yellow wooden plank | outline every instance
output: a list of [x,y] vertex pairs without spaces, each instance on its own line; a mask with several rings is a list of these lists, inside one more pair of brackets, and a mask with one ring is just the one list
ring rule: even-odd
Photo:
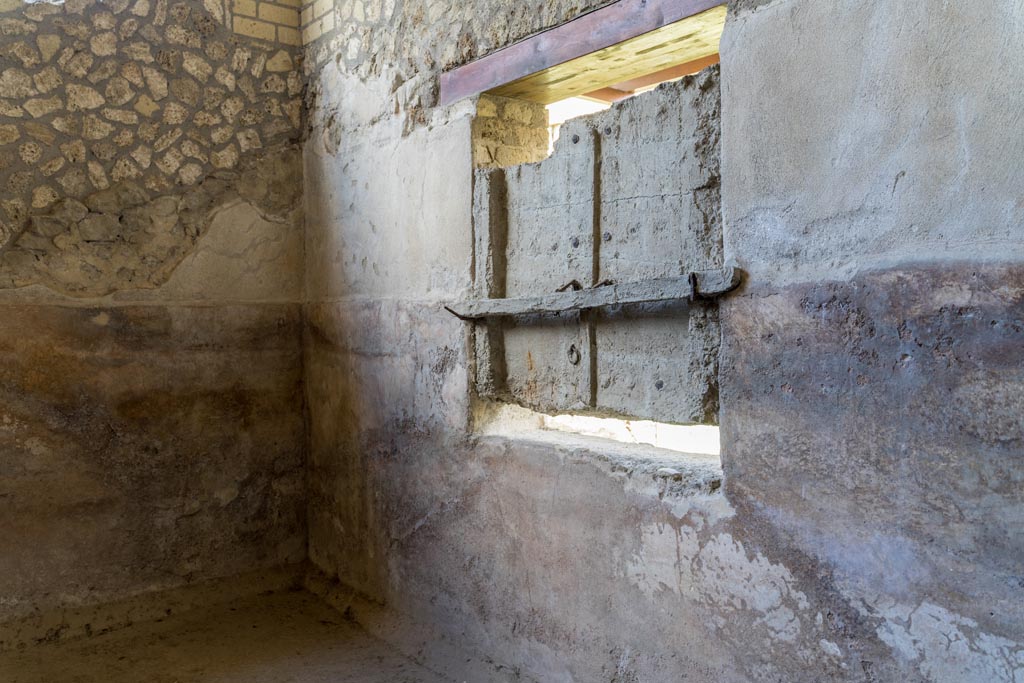
[[536,73],[489,91],[493,95],[524,99],[544,104],[548,104],[605,88],[653,72],[712,55],[717,53],[727,11],[723,5],[609,47]]

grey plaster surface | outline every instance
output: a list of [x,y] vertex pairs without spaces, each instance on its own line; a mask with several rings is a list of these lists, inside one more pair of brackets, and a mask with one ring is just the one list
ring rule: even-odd
[[779,1],[735,3],[722,42],[721,205],[724,262],[748,271],[747,287],[722,304],[723,489],[711,495],[667,494],[633,469],[552,445],[476,438],[472,432],[473,346],[440,306],[473,291],[472,136],[475,103],[433,107],[437,73],[488,49],[514,20],[489,33],[476,28],[505,3],[469,1],[451,11],[474,14],[460,47],[434,52],[446,39],[442,30],[370,46],[312,69],[311,134],[305,149],[307,191],[306,397],[310,410],[310,555],[320,568],[366,594],[453,631],[523,674],[545,681],[935,681],[1014,681],[1024,675],[1019,524],[1019,313],[1021,99],[1013,80],[1021,62],[1021,3],[1011,0],[946,4]]

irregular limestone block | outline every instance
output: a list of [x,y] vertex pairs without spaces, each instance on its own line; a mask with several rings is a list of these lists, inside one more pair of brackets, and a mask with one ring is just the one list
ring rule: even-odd
[[69,84],[66,89],[68,97],[68,109],[72,111],[94,109],[104,105],[105,101],[102,95],[97,91],[91,87],[77,84]]

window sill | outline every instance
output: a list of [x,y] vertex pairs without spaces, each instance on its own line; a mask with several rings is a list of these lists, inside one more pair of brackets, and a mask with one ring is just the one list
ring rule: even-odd
[[614,476],[623,476],[638,483],[654,486],[658,497],[684,497],[720,495],[723,474],[720,457],[716,455],[681,453],[644,444],[630,444],[603,438],[543,429],[523,429],[505,430],[492,427],[476,435],[483,442],[510,444],[514,448],[517,444],[548,447],[560,456],[570,460],[590,462],[606,468]]

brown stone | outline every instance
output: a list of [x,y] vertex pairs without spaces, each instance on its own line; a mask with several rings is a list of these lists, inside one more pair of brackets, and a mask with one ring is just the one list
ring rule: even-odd
[[66,88],[68,99],[68,109],[71,111],[88,110],[97,108],[104,105],[104,98],[99,92],[90,87],[77,84],[69,84]]

